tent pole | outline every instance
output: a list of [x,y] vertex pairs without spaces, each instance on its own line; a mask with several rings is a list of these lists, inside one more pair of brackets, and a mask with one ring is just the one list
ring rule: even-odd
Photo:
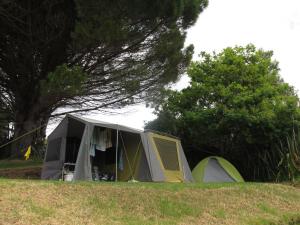
[[116,178],[115,176],[115,181],[117,181],[118,169],[118,146],[119,142],[118,144],[119,140],[119,137],[118,139],[119,135],[119,130],[117,127],[117,131],[116,144],[116,161],[115,174]]

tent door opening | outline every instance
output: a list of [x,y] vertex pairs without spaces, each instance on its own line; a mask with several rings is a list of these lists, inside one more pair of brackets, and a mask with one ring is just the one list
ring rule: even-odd
[[[123,131],[97,127],[94,130],[93,137],[91,143],[90,156],[91,160],[92,176],[93,180],[98,181],[118,181],[141,180],[150,180],[147,170],[149,170],[146,164],[146,157],[142,154],[144,151],[141,139],[140,134],[132,133]],[[140,175],[142,170],[144,175]]]
[[115,167],[116,163],[116,153],[117,139],[116,141],[117,132],[116,130],[108,129],[110,128],[95,127],[92,137],[90,147],[90,155],[92,174],[92,179],[95,181],[115,181],[116,177],[116,171]]
[[68,127],[66,137],[66,143],[63,168],[62,173],[62,178],[63,180],[65,175],[69,176],[74,173],[75,167],[80,145],[85,127],[86,126],[82,123],[76,120],[70,118],[68,122]]

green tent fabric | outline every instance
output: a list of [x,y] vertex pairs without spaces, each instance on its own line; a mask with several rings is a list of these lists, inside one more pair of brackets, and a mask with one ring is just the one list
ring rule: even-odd
[[244,182],[244,180],[236,168],[229,162],[223,158],[215,156],[211,156],[204,159],[200,162],[198,164],[193,170],[192,173],[193,177],[196,182]]

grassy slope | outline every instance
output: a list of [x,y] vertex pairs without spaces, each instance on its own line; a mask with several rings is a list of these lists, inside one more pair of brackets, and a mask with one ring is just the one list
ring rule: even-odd
[[294,216],[300,218],[300,189],[286,185],[266,184],[213,184],[209,185],[191,184],[136,183],[95,183],[91,182],[73,183],[21,180],[0,179],[0,224],[123,224],[232,224],[268,224],[272,222],[285,221]]

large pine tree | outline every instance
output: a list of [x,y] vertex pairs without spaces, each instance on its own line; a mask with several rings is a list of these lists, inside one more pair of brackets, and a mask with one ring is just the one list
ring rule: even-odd
[[[178,74],[182,73],[191,58],[192,50],[191,46],[184,48],[185,30],[195,22],[199,14],[207,5],[207,0],[96,0],[1,0],[0,5],[0,87],[1,91],[0,102],[9,108],[15,127],[14,134],[18,136],[44,124],[46,124],[51,116],[56,116],[55,111],[60,108],[64,109],[63,114],[67,111],[85,111],[98,110],[107,107],[118,107],[140,101],[156,95],[166,83],[177,80]],[[31,135],[21,141],[24,146],[33,142]],[[44,136],[46,129],[40,129],[40,136]]]

